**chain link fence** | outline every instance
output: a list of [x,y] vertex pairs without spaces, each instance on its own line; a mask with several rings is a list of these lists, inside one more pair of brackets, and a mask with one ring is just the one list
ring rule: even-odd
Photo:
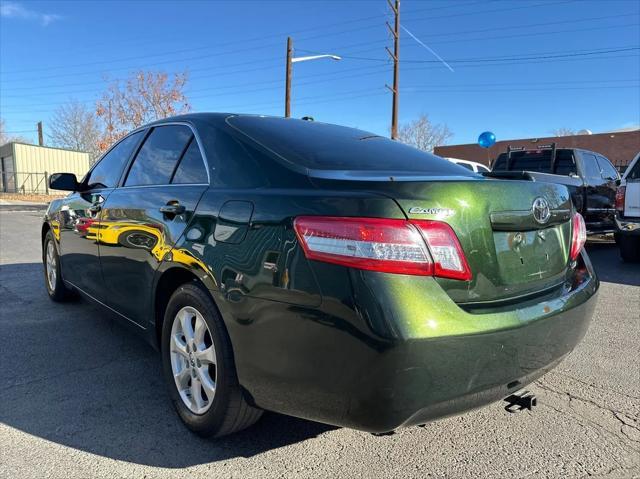
[[48,172],[3,172],[0,176],[0,192],[19,194],[49,194],[48,179]]

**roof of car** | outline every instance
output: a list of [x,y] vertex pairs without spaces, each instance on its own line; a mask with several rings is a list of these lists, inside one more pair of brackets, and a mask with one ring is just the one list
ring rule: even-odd
[[150,126],[179,121],[203,121],[213,123],[223,123],[227,117],[236,115],[232,113],[214,112],[201,112],[197,113],[188,113],[174,116],[154,121],[144,126]]

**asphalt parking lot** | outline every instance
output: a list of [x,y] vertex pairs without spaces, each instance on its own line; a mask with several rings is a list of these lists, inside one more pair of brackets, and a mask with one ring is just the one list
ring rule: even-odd
[[558,368],[528,388],[537,394],[539,405],[533,412],[509,414],[500,403],[467,414],[400,431],[392,436],[379,437],[274,414],[266,414],[256,427],[214,442],[197,438],[183,427],[169,404],[161,375],[159,356],[152,348],[114,322],[110,314],[84,300],[56,305],[47,299],[42,274],[39,238],[41,212],[0,207],[0,462],[0,478],[175,477],[497,477],[640,477],[640,265],[621,264],[615,244],[595,241],[587,246],[602,282],[595,318],[583,343]]

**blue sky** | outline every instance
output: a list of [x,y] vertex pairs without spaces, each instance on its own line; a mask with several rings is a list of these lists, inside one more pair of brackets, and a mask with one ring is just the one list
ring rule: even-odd
[[[1,1],[0,23],[0,112],[8,131],[35,140],[35,123],[41,119],[45,125],[56,107],[72,98],[93,105],[106,85],[105,78],[121,78],[136,70],[189,71],[186,92],[195,111],[228,111],[283,115],[285,42],[288,34],[293,37],[296,56],[330,52],[344,57],[342,61],[323,60],[294,64],[292,116],[310,115],[322,121],[354,126],[385,135],[389,132],[391,96],[383,85],[392,83],[392,66],[383,47],[393,45],[384,22],[391,19],[386,1],[166,1]],[[531,0],[476,1],[468,0],[401,0],[401,24],[451,65],[451,71],[404,31],[401,35],[400,107],[401,124],[426,112],[434,122],[446,123],[455,134],[450,143],[475,142],[480,131],[493,130],[499,139],[545,136],[555,127],[608,131],[640,124],[640,0],[575,1]]]

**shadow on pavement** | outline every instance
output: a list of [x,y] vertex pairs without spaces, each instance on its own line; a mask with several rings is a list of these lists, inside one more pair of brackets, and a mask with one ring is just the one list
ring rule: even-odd
[[586,249],[598,276],[601,281],[636,286],[640,286],[640,263],[626,263],[621,260],[618,246],[612,241],[596,241],[587,241]]
[[59,444],[122,461],[169,468],[179,468],[237,457],[248,457],[314,437],[335,428],[326,425],[266,412],[257,425],[230,437],[214,440],[201,439],[185,429],[170,404],[161,373],[159,354],[138,337],[114,321],[110,313],[85,300],[56,305],[48,299],[43,283],[41,263],[0,265],[0,334],[3,343],[0,352],[0,421],[8,426]]

